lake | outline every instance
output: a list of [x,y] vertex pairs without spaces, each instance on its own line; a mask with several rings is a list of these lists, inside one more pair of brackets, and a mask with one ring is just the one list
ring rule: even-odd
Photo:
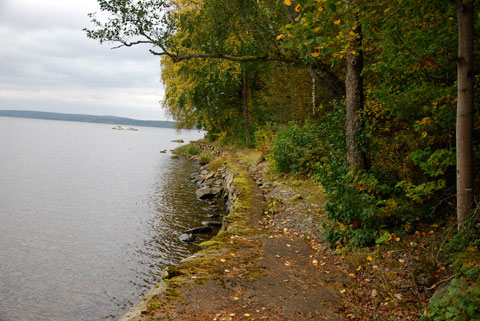
[[190,180],[191,174],[199,165],[184,159],[172,159],[170,150],[178,146],[172,139],[197,140],[204,134],[195,130],[178,133],[173,129],[138,127],[139,131],[124,131],[112,130],[112,125],[0,117],[0,321],[43,320],[115,320],[141,299],[148,289],[158,282],[161,270],[168,265],[177,263],[199,249],[196,245],[183,244],[177,239],[181,231],[201,224],[208,213],[207,202],[195,199],[195,186]]

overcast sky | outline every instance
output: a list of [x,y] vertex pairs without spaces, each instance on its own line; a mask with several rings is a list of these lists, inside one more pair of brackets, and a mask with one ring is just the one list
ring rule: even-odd
[[141,119],[168,119],[160,104],[164,91],[160,79],[160,71],[159,58],[151,55],[146,47],[111,49],[113,44],[100,45],[97,41],[87,38],[82,29],[91,26],[87,13],[98,11],[97,0],[0,0],[0,37],[2,41],[0,52],[0,109],[16,109],[120,116]]

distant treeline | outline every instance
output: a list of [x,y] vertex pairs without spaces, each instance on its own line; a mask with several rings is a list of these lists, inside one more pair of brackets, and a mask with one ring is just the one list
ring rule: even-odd
[[9,110],[0,110],[0,116],[40,119],[54,120],[71,121],[81,122],[100,123],[121,125],[140,126],[170,128],[175,128],[176,122],[168,121],[153,121],[139,120],[127,118],[111,116],[98,116],[94,115],[72,114],[55,113],[49,112],[31,111]]

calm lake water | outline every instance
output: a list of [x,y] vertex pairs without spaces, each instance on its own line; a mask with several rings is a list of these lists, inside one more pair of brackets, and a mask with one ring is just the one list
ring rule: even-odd
[[172,129],[138,127],[138,132],[113,130],[111,125],[12,118],[0,117],[0,321],[43,320],[115,320],[139,300],[158,279],[162,268],[192,254],[198,247],[181,243],[177,240],[181,230],[197,226],[206,218],[205,201],[196,200],[194,185],[190,181],[190,175],[197,165],[190,161],[171,158],[171,153],[161,154],[161,150],[178,147],[171,140],[180,138],[186,141],[198,139],[204,134],[196,131],[178,133]]

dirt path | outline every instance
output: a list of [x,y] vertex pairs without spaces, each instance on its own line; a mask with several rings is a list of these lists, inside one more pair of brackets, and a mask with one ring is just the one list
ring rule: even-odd
[[[229,223],[225,231],[212,239],[209,248],[177,267],[169,269],[169,276],[165,280],[168,286],[167,290],[148,303],[148,312],[133,320],[269,320],[344,320],[341,311],[345,308],[344,287],[347,282],[345,275],[320,250],[312,248],[309,241],[314,235],[304,229],[305,222],[301,219],[291,219],[297,206],[308,206],[302,201],[303,196],[276,195],[275,183],[269,181],[259,167],[248,167],[237,163],[231,157],[229,163],[235,175],[235,186],[238,192],[236,209],[230,216]],[[276,199],[282,205],[272,210],[271,199]],[[312,225],[311,216],[305,217]]]

